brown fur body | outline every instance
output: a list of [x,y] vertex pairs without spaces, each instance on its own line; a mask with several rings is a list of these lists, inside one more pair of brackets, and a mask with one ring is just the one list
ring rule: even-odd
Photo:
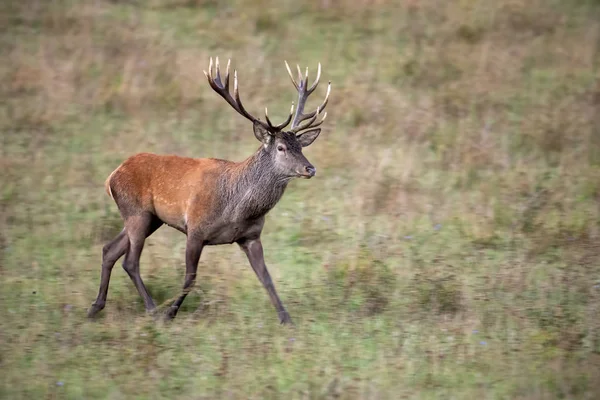
[[231,244],[241,239],[259,236],[264,220],[264,215],[273,208],[283,194],[289,180],[276,177],[269,173],[257,174],[262,158],[268,157],[260,148],[257,153],[241,163],[211,158],[189,158],[172,155],[160,155],[148,153],[137,154],[124,161],[109,177],[106,182],[107,190],[117,204],[124,219],[135,214],[146,213],[154,216],[164,223],[186,234],[191,234],[203,240],[206,245]]

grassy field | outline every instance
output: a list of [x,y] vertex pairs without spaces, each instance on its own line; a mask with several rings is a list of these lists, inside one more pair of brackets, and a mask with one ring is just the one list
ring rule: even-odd
[[[8,399],[272,399],[555,399],[594,399],[600,397],[600,2],[579,0],[441,1],[323,0],[309,2],[253,0],[114,0],[78,1],[6,0],[0,6],[0,367],[0,397]],[[86,311],[98,292],[102,245],[123,227],[116,207],[104,191],[104,179],[126,157],[140,151],[243,160],[259,147],[249,124],[210,89],[202,73],[210,57],[231,58],[240,75],[240,91],[248,109],[257,114],[266,105],[276,121],[283,117],[295,95],[282,61],[310,67],[314,78],[317,62],[323,65],[323,80],[332,80],[332,94],[322,135],[305,153],[318,170],[317,178],[292,182],[282,200],[268,216],[263,236],[266,260],[281,297],[297,326],[281,327],[266,294],[237,246],[210,247],[203,252],[197,285],[174,322],[168,325],[145,315],[143,304],[127,274],[115,267],[106,308],[95,322],[86,319]],[[141,264],[143,278],[161,311],[180,293],[184,272],[184,236],[165,227],[148,239]]]

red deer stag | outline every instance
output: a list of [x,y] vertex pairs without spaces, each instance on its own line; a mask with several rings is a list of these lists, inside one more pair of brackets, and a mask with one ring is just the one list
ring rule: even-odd
[[[287,63],[286,67],[298,94],[298,102],[295,112],[293,102],[290,114],[284,122],[274,126],[265,111],[265,122],[249,114],[242,104],[238,91],[237,71],[234,71],[234,97],[229,91],[229,62],[225,76],[222,81],[217,57],[214,67],[211,58],[208,72],[204,71],[210,85],[233,109],[253,123],[254,135],[262,144],[254,154],[244,161],[236,162],[211,158],[185,158],[173,155],[138,154],[129,158],[110,174],[105,184],[107,192],[116,203],[124,221],[124,230],[103,247],[101,279],[98,296],[87,313],[91,318],[105,307],[111,271],[117,260],[125,254],[123,266],[143,299],[147,312],[153,312],[156,307],[140,276],[139,262],[145,239],[165,223],[187,235],[185,256],[186,268],[183,292],[166,312],[166,319],[174,318],[195,281],[199,259],[204,246],[237,243],[246,255],[258,278],[267,291],[282,324],[292,322],[277,293],[264,261],[263,250],[260,238],[266,215],[281,198],[288,183],[293,177],[310,178],[315,175],[316,169],[303,155],[302,148],[311,144],[318,136],[326,113],[321,114],[327,104],[331,87],[329,83],[324,101],[316,110],[305,114],[304,107],[307,99],[318,85],[321,73],[320,63],[315,82],[308,88],[308,68],[303,78],[298,65],[298,82],[294,77]],[[289,131],[283,129],[291,123]]]

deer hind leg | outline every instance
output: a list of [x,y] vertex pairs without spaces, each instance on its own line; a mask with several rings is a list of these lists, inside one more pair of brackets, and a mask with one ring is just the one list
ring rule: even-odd
[[[111,274],[114,264],[124,255],[128,252],[130,243],[126,229],[123,229],[115,238],[103,247],[102,266],[100,289],[97,298],[88,311],[88,317],[93,317],[105,307]],[[147,232],[146,238],[154,232],[162,225],[162,221],[158,220],[158,218],[153,218],[150,228]]]
[[123,263],[123,267],[130,277],[139,293],[143,299],[147,312],[153,312],[156,307],[144,284],[140,274],[140,258],[144,245],[145,239],[161,226],[162,222],[155,216],[149,213],[144,214],[128,216],[125,221],[125,230],[129,239],[129,247]]
[[129,247],[129,240],[124,228],[115,238],[103,247],[101,279],[99,291],[96,301],[93,303],[88,311],[88,317],[93,317],[94,316],[105,307],[110,278],[113,267],[117,260],[125,254]]

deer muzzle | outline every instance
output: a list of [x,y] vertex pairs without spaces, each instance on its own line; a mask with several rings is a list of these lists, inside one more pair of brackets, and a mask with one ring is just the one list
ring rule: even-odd
[[299,175],[304,178],[307,179],[309,179],[316,175],[316,169],[315,167],[311,165],[307,165],[306,167],[305,165],[303,172],[302,171]]

